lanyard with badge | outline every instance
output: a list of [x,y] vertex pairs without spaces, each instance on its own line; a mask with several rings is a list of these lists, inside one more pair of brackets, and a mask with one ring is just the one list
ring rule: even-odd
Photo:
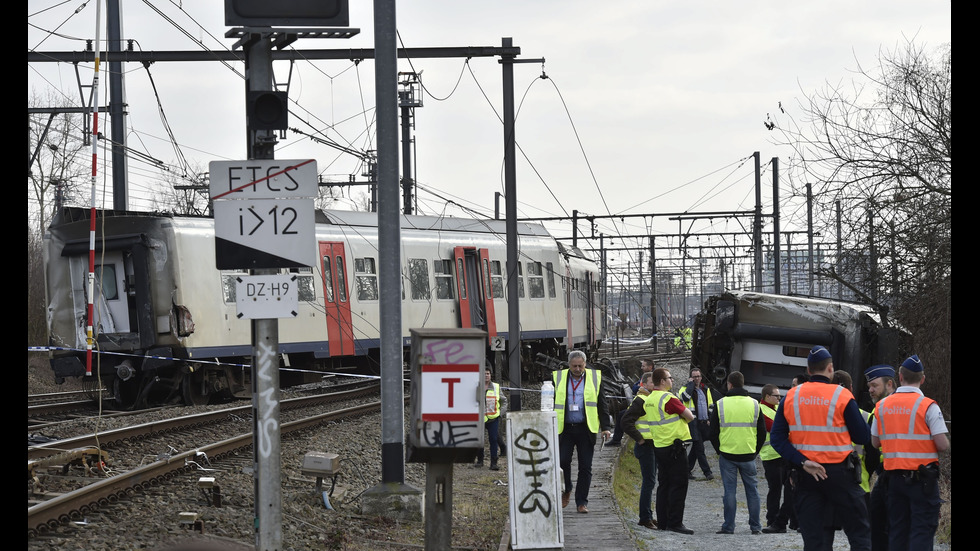
[[576,396],[576,392],[579,387],[584,382],[585,378],[584,376],[577,380],[577,384],[575,378],[570,378],[570,384],[572,388],[572,398],[571,402],[569,406],[569,411],[579,411],[579,405],[575,402]]

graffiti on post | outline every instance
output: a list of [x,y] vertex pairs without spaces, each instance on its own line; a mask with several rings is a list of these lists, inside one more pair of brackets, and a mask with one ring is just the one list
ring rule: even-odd
[[425,444],[430,447],[464,447],[469,443],[478,441],[482,427],[475,423],[441,421],[437,422],[423,422],[421,432]]
[[463,342],[458,340],[444,339],[428,341],[423,350],[427,356],[426,363],[457,364],[464,364],[473,363],[476,359],[473,355],[464,353],[466,348]]
[[514,440],[515,455],[514,460],[518,465],[527,466],[526,470],[515,473],[515,476],[523,476],[529,480],[528,485],[530,489],[518,504],[518,511],[522,513],[532,513],[537,509],[546,518],[550,517],[552,512],[552,503],[549,494],[541,489],[549,479],[545,476],[550,472],[548,465],[552,463],[551,458],[550,445],[546,436],[535,429],[527,428]]

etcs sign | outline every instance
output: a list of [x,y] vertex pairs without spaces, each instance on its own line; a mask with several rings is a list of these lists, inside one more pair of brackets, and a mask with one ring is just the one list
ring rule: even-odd
[[304,267],[316,264],[315,228],[313,198],[317,194],[316,163],[312,160],[249,160],[245,161],[218,161],[210,163],[210,191],[215,217],[215,242],[216,264],[218,269],[247,269]]

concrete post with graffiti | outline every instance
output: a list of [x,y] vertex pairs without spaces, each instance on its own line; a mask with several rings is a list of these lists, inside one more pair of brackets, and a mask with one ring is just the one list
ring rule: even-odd
[[511,549],[559,549],[564,547],[563,517],[559,499],[561,479],[560,475],[557,418],[554,411],[522,411],[509,413],[507,419],[508,459]]

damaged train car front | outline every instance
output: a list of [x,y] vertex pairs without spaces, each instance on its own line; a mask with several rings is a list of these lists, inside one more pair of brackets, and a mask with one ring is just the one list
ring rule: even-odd
[[909,337],[907,332],[889,323],[871,306],[834,300],[740,291],[728,291],[720,295],[710,297],[695,321],[691,368],[698,368],[721,389],[729,372],[740,371],[745,375],[746,389],[757,396],[765,384],[773,384],[787,389],[795,376],[805,373],[807,353],[814,345],[823,345],[832,353],[836,370],[844,370],[851,374],[855,385],[855,394],[866,401],[867,389],[862,373],[865,368],[878,363],[896,364],[907,349]]
[[[95,342],[91,377],[100,380],[112,390],[117,404],[122,407],[138,407],[180,399],[187,382],[185,363],[175,358],[180,339],[194,331],[190,312],[174,302],[176,267],[173,261],[173,233],[168,217],[100,211],[99,225],[95,237],[94,326]],[[50,361],[56,381],[86,376],[86,349],[89,255],[89,213],[86,209],[66,208],[61,210],[45,236],[44,260],[45,264],[49,344],[54,348]]]

